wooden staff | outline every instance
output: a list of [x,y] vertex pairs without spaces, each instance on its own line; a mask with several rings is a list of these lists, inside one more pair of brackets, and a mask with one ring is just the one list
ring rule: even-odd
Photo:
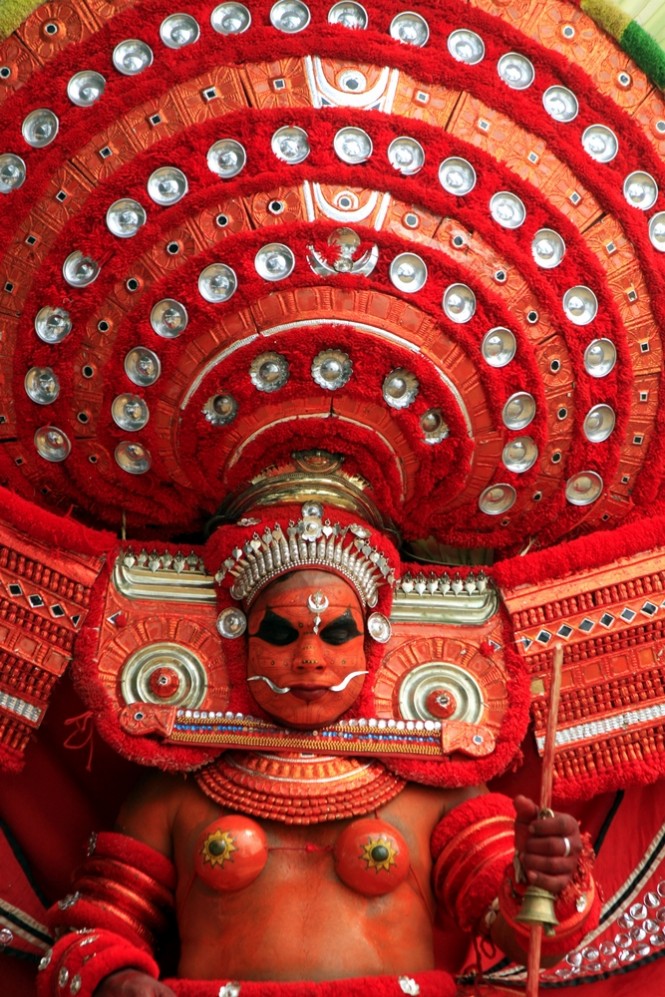
[[[554,649],[553,654],[551,683],[548,716],[544,748],[540,800],[541,815],[551,813],[551,807],[558,710],[562,678],[563,646],[559,644]],[[531,924],[527,969],[526,997],[538,997],[543,924],[537,922]]]

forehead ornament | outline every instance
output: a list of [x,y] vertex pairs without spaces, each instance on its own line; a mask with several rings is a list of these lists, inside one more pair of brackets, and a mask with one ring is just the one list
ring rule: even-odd
[[308,608],[314,616],[313,633],[318,635],[320,625],[322,621],[320,614],[328,608],[329,604],[329,600],[325,594],[320,591],[318,591],[309,595],[307,602]]

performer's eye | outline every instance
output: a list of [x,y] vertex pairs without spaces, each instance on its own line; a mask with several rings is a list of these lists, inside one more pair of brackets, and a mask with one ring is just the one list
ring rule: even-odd
[[300,632],[286,619],[268,609],[263,618],[256,633],[249,635],[252,637],[256,636],[268,643],[278,646],[286,646],[297,640]]
[[346,612],[332,621],[321,631],[320,636],[322,640],[328,644],[335,646],[341,645],[362,634],[358,627],[349,609]]

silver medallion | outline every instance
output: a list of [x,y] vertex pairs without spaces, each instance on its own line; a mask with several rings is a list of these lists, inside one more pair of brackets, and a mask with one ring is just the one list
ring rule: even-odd
[[611,406],[602,403],[593,406],[586,415],[583,426],[585,436],[590,442],[597,443],[603,442],[609,438],[614,429],[616,420],[615,413]]
[[51,367],[32,367],[25,376],[24,383],[26,393],[31,400],[40,405],[48,405],[56,400],[60,391],[60,386],[58,378]]
[[658,186],[654,178],[648,173],[641,171],[634,171],[626,177],[623,187],[624,196],[628,204],[641,210],[646,211],[653,207],[658,197]]
[[502,460],[505,467],[509,470],[515,473],[523,473],[529,470],[534,464],[538,456],[538,449],[535,443],[531,437],[525,436],[511,440],[504,446],[502,454]]
[[200,295],[207,301],[213,303],[220,303],[228,301],[237,290],[237,278],[234,270],[229,266],[223,263],[215,263],[206,267],[200,274],[198,280],[198,287]]
[[271,351],[260,355],[253,360],[250,366],[250,378],[255,387],[260,391],[268,393],[281,389],[287,382],[289,378],[289,365],[285,357],[275,352]]
[[566,316],[573,324],[580,326],[587,325],[595,319],[598,311],[598,301],[593,291],[587,286],[580,285],[567,290],[563,297],[563,309]]
[[223,35],[234,35],[244,33],[251,25],[251,14],[249,10],[244,4],[236,2],[220,3],[213,11],[210,18],[213,29]]
[[531,86],[535,77],[535,69],[530,60],[521,54],[514,52],[509,52],[500,57],[497,64],[498,75],[511,89],[524,90]]
[[447,287],[443,294],[442,307],[445,314],[450,320],[458,324],[464,324],[472,319],[476,311],[476,297],[472,289],[461,283],[455,283]]
[[490,212],[492,217],[498,224],[507,229],[516,229],[524,223],[526,216],[526,209],[524,204],[518,196],[508,191],[501,191],[493,195],[490,201]]
[[505,483],[498,483],[483,490],[479,498],[478,504],[481,511],[488,515],[499,515],[509,510],[514,504],[516,500],[516,491],[512,485]]
[[207,164],[210,171],[225,179],[233,178],[240,173],[246,164],[246,152],[244,146],[239,142],[230,138],[226,138],[216,141],[209,149],[207,155]]
[[151,350],[142,346],[138,346],[128,351],[124,360],[124,370],[131,382],[141,387],[146,387],[155,383],[161,375],[161,363],[157,355]]
[[60,307],[53,308],[46,306],[39,310],[34,321],[35,330],[38,336],[42,341],[50,344],[62,342],[70,333],[72,329],[72,321],[68,312]]
[[329,390],[336,390],[344,386],[349,380],[352,374],[352,362],[347,354],[340,350],[334,349],[320,351],[314,359],[311,366],[311,376],[319,386]]
[[410,176],[419,172],[425,164],[425,152],[422,145],[412,137],[406,136],[399,136],[390,143],[387,152],[389,161],[393,168],[405,176]]
[[156,303],[151,310],[150,320],[153,331],[158,335],[167,339],[176,338],[182,334],[188,325],[188,314],[184,305],[174,299],[166,298]]
[[140,431],[149,422],[149,410],[145,401],[138,396],[126,393],[115,397],[111,406],[111,412],[113,420],[118,427],[130,432]]
[[71,443],[67,436],[63,431],[56,427],[51,425],[47,425],[37,430],[34,436],[34,443],[38,453],[42,458],[50,462],[60,462],[65,460],[69,455],[71,451]]
[[517,392],[510,396],[504,405],[502,413],[502,417],[504,424],[508,429],[515,430],[522,430],[531,423],[536,413],[536,405],[535,400],[531,394],[527,392]]
[[114,66],[119,73],[128,76],[136,76],[152,65],[154,57],[152,50],[145,42],[137,39],[128,39],[118,44],[114,49],[112,58]]
[[246,630],[247,624],[247,620],[245,615],[242,610],[236,607],[229,607],[221,612],[217,618],[216,627],[221,636],[228,639],[235,639],[243,635]]
[[336,133],[333,144],[336,155],[344,162],[354,165],[369,160],[373,151],[373,144],[371,138],[364,130],[354,127],[344,127]]
[[566,246],[562,237],[552,229],[544,228],[535,233],[532,243],[532,255],[537,265],[543,269],[552,269],[560,264],[565,254]]
[[46,108],[40,108],[29,113],[24,120],[22,126],[22,134],[25,142],[33,148],[43,148],[49,145],[56,138],[59,128],[59,120],[54,112]]
[[62,271],[64,278],[69,285],[75,287],[87,287],[95,281],[99,275],[100,271],[100,267],[98,263],[90,257],[79,251],[75,251],[68,256],[63,265]]
[[475,187],[477,179],[475,170],[471,163],[461,157],[449,157],[440,164],[438,175],[440,184],[447,192],[457,196],[465,196]]
[[302,162],[309,156],[310,148],[307,133],[304,129],[293,126],[285,126],[276,130],[271,139],[271,148],[276,157],[286,163],[293,165]]
[[601,495],[603,487],[603,480],[595,471],[581,471],[567,480],[565,491],[566,499],[570,504],[578,506],[584,506],[592,504]]
[[416,254],[408,252],[400,254],[391,261],[389,272],[392,284],[399,290],[406,293],[415,293],[422,289],[427,280],[427,267],[424,260]]
[[295,256],[289,247],[280,243],[269,243],[259,249],[255,256],[254,264],[256,271],[264,280],[274,282],[287,278],[292,273],[295,266]]
[[433,408],[424,412],[420,419],[420,424],[423,434],[425,442],[429,444],[436,444],[449,437],[449,428],[443,417],[442,411],[437,408]]
[[390,25],[390,34],[395,40],[418,47],[422,47],[427,44],[430,35],[429,26],[424,17],[412,11],[405,11],[395,16]]
[[182,13],[176,13],[165,18],[160,27],[160,37],[164,45],[172,49],[180,49],[197,42],[200,36],[200,27],[195,18],[188,14]]
[[357,29],[362,30],[367,28],[368,22],[368,17],[367,12],[361,4],[356,2],[348,2],[344,1],[336,3],[329,10],[327,19],[329,23],[339,24],[350,29]]
[[486,363],[491,367],[500,368],[505,366],[512,361],[516,352],[516,339],[512,331],[504,327],[496,327],[486,332],[481,345],[481,352]]
[[477,65],[485,56],[485,46],[481,37],[476,33],[467,29],[457,29],[448,36],[447,47],[450,54],[455,60],[470,65]]
[[616,347],[612,341],[605,338],[592,340],[587,347],[584,354],[584,365],[587,372],[591,377],[600,378],[607,376],[615,366],[617,357]]
[[543,95],[542,102],[547,113],[555,120],[562,123],[567,123],[575,119],[579,112],[579,103],[574,93],[563,86],[555,85],[546,89]]
[[392,630],[390,621],[384,614],[377,612],[372,612],[367,619],[367,631],[369,635],[374,641],[384,644],[388,642],[392,634]]
[[116,447],[114,455],[116,462],[121,469],[127,473],[135,475],[139,475],[148,472],[151,466],[151,456],[148,450],[141,444],[137,442],[123,441]]
[[649,224],[649,238],[652,245],[658,252],[665,252],[665,211],[660,211],[651,218]]
[[308,6],[300,0],[278,0],[270,10],[270,21],[276,29],[284,33],[298,33],[307,27],[311,19],[311,15]]
[[384,380],[382,389],[383,397],[387,404],[394,409],[403,409],[409,407],[415,399],[419,390],[419,381],[413,373],[404,368],[397,368],[390,372]]
[[130,198],[116,200],[109,208],[106,215],[106,225],[110,232],[118,238],[130,238],[136,235],[147,219],[146,211],[138,201]]
[[619,144],[617,136],[609,127],[599,124],[595,124],[586,128],[582,136],[582,146],[589,156],[596,161],[602,163],[607,163],[613,160],[618,152]]
[[67,91],[68,98],[75,106],[88,107],[93,105],[103,96],[106,84],[105,77],[96,71],[86,70],[74,74],[68,82]]
[[26,164],[20,157],[11,153],[4,153],[0,155],[0,193],[8,193],[21,187],[25,181],[26,177]]
[[224,393],[220,393],[209,398],[206,402],[203,408],[203,413],[207,421],[216,426],[226,425],[232,422],[236,418],[238,407],[236,400],[230,394]]
[[154,171],[149,178],[147,185],[147,190],[150,197],[154,202],[162,206],[170,206],[180,201],[188,193],[188,179],[180,169],[170,166],[163,166]]

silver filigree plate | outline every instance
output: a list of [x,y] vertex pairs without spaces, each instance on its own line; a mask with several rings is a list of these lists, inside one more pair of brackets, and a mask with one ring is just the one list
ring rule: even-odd
[[607,126],[600,124],[595,124],[586,128],[582,136],[582,146],[589,156],[596,161],[602,163],[607,163],[613,160],[618,153],[619,143],[616,134]]
[[114,202],[107,211],[106,218],[106,224],[109,231],[118,238],[129,238],[134,237],[145,223],[147,219],[146,211],[139,202],[131,198],[123,198]]
[[60,389],[59,379],[51,367],[32,367],[25,376],[24,383],[26,393],[31,400],[40,405],[49,405],[57,399]]
[[476,310],[476,297],[471,288],[461,283],[455,283],[447,287],[443,294],[442,307],[445,314],[449,319],[457,324],[465,324],[473,318]]
[[96,71],[84,70],[73,75],[70,79],[67,86],[67,94],[69,99],[75,106],[88,107],[93,105],[103,96],[106,84],[106,78]]
[[389,271],[391,281],[398,290],[408,293],[415,293],[422,289],[427,280],[427,267],[424,260],[416,254],[407,252],[399,254],[391,263]]
[[624,196],[628,204],[641,210],[646,211],[653,207],[658,197],[658,186],[654,178],[649,174],[643,171],[634,171],[629,174],[624,181],[623,190]]
[[418,47],[422,47],[426,45],[429,39],[430,32],[428,23],[421,15],[412,11],[405,11],[395,16],[390,25],[390,34],[395,40]]
[[220,262],[208,265],[200,274],[198,280],[199,292],[204,299],[212,303],[222,303],[228,301],[237,290],[237,277],[234,270],[226,264]]
[[311,364],[311,374],[315,382],[320,386],[329,390],[336,390],[344,386],[349,380],[352,374],[352,362],[346,353],[337,349],[328,349],[318,353]]
[[590,442],[597,443],[603,442],[608,439],[614,429],[616,420],[615,413],[611,406],[602,403],[593,406],[586,415],[583,426],[584,433],[586,437]]
[[563,86],[555,85],[545,89],[542,100],[544,108],[551,118],[561,123],[567,123],[575,119],[579,112],[579,103],[574,93]]
[[538,456],[538,449],[532,437],[524,436],[513,439],[504,446],[502,454],[502,460],[505,467],[509,470],[515,473],[523,473],[529,470],[534,464]]
[[290,34],[297,33],[305,29],[309,24],[311,17],[309,9],[301,0],[278,0],[270,10],[270,20],[273,26],[281,32]]
[[278,390],[286,384],[289,378],[289,365],[285,357],[275,352],[271,351],[262,354],[255,358],[250,365],[250,378],[255,387],[260,391],[268,393]]
[[154,58],[153,50],[144,42],[137,39],[127,39],[118,44],[114,49],[112,57],[113,64],[117,71],[123,75],[134,76],[139,74],[152,65]]
[[331,7],[328,13],[328,22],[341,25],[347,28],[363,30],[367,28],[368,24],[368,15],[366,10],[360,3],[354,2],[338,2]]
[[512,361],[516,352],[516,339],[512,331],[504,327],[496,327],[489,330],[484,337],[481,346],[481,352],[486,363],[491,367],[500,368],[505,366]]
[[485,46],[481,37],[476,33],[468,29],[456,29],[448,36],[447,47],[450,54],[455,60],[470,65],[475,65],[483,60],[485,53]]
[[563,297],[563,308],[565,316],[574,324],[580,326],[587,325],[595,319],[598,311],[598,301],[593,291],[588,286],[578,285],[566,291]]
[[155,170],[148,179],[147,190],[150,197],[153,201],[161,206],[170,206],[180,201],[188,193],[188,179],[180,169],[170,166],[164,166]]
[[615,366],[617,358],[616,348],[614,344],[611,340],[604,338],[592,340],[587,347],[584,354],[584,365],[588,374],[596,378],[601,378],[607,376]]
[[229,393],[220,393],[209,398],[206,402],[203,408],[203,413],[208,422],[217,426],[226,425],[232,422],[237,415],[238,407],[236,400]]
[[172,49],[180,49],[197,42],[200,36],[200,28],[198,22],[190,14],[177,13],[167,16],[160,26],[160,37],[164,45]]
[[152,328],[156,334],[166,339],[176,338],[184,332],[188,324],[188,312],[183,304],[174,299],[167,298],[161,300],[154,305],[150,314],[150,320]]
[[389,373],[384,380],[382,390],[384,400],[391,407],[397,409],[404,409],[411,405],[417,396],[419,388],[419,381],[413,373],[404,368],[397,368]]
[[527,392],[517,392],[510,396],[504,405],[502,413],[502,417],[504,424],[508,429],[517,430],[522,430],[531,423],[536,413],[536,405],[535,400],[531,394]]
[[567,501],[571,504],[577,506],[584,506],[592,504],[601,495],[603,487],[603,482],[601,477],[595,471],[586,470],[578,473],[569,478],[566,484],[565,492]]
[[116,447],[114,455],[115,460],[119,467],[127,473],[137,475],[146,473],[150,470],[151,464],[151,456],[148,450],[140,443],[131,441],[123,441]]
[[529,88],[533,83],[535,76],[535,68],[529,59],[519,53],[509,52],[500,57],[497,64],[498,75],[511,89],[522,90]]
[[475,170],[471,163],[461,157],[449,157],[440,164],[438,175],[440,184],[448,193],[458,196],[463,196],[472,191],[476,184],[477,179]]
[[393,168],[405,176],[410,176],[419,172],[425,164],[425,152],[422,145],[412,137],[406,136],[399,136],[390,143],[387,152],[389,161]]
[[354,165],[369,160],[373,151],[373,143],[368,133],[359,128],[350,126],[340,129],[335,135],[333,144],[336,155],[344,162]]
[[62,308],[45,306],[38,311],[34,321],[35,330],[38,336],[43,342],[51,344],[62,342],[70,333],[72,329],[72,321],[69,313]]
[[302,162],[309,156],[310,148],[307,132],[303,129],[295,126],[284,126],[275,131],[271,140],[271,148],[276,157],[286,163],[294,165]]
[[63,431],[56,427],[51,425],[47,425],[38,429],[35,433],[34,438],[34,443],[38,453],[42,458],[50,462],[60,462],[65,460],[69,455],[71,451],[71,444],[69,439]]
[[481,511],[488,515],[499,515],[508,511],[514,504],[516,500],[516,492],[512,485],[505,483],[498,483],[483,490],[479,498],[478,504]]
[[532,255],[537,265],[543,269],[552,269],[560,264],[565,254],[566,247],[563,239],[554,229],[544,228],[535,233],[532,243]]
[[47,108],[40,108],[29,113],[24,120],[22,126],[22,135],[25,142],[33,148],[44,148],[54,141],[59,131],[59,120],[55,113]]
[[152,385],[159,379],[161,372],[161,363],[157,355],[151,350],[142,346],[138,346],[129,350],[124,359],[124,370],[131,382],[141,387],[146,387]]
[[149,410],[145,401],[137,395],[125,393],[115,397],[112,403],[111,410],[112,417],[115,424],[126,431],[133,432],[141,430],[149,420]]
[[236,2],[220,3],[212,12],[210,20],[214,30],[223,35],[234,35],[243,33],[251,26],[251,14],[249,10],[244,4]]
[[209,170],[224,179],[229,179],[239,174],[245,166],[247,157],[245,148],[240,142],[230,138],[224,138],[215,142],[209,149],[207,155],[207,163]]

